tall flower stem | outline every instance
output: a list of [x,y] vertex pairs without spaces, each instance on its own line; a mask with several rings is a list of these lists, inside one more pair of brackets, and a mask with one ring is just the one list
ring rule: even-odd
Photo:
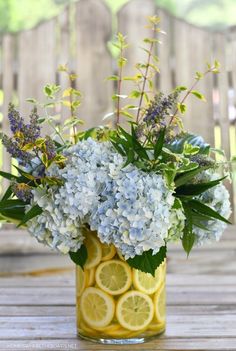
[[[141,110],[143,99],[143,98],[145,91],[146,84],[148,76],[148,72],[149,70],[150,64],[154,42],[151,42],[149,51],[148,56],[145,72],[144,74],[142,87],[140,99],[137,113],[136,122],[137,123],[139,122],[139,118]],[[153,38],[155,35],[155,31],[152,33],[154,33]]]
[[[200,79],[201,79],[207,75],[208,73],[213,72],[213,71],[215,68],[214,66],[213,68],[209,68],[208,70],[204,72],[201,78],[196,78],[195,82],[192,85],[187,91],[185,95],[181,101],[180,100],[180,104],[183,104],[186,100],[188,97],[192,92],[198,83]],[[170,120],[168,125],[170,126],[172,123],[178,112],[178,108],[177,106]]]
[[[118,127],[120,119],[120,98],[122,82],[123,66],[121,63],[119,66],[119,70],[117,88],[117,103],[116,120],[116,128]],[[123,48],[121,45],[120,54],[120,60],[122,60],[123,52]]]

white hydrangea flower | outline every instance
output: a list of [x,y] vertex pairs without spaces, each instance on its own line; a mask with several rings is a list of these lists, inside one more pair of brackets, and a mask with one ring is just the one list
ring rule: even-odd
[[[231,211],[230,201],[229,197],[230,197],[229,193],[226,188],[223,184],[220,184],[210,189],[209,189],[196,198],[198,199],[211,208],[227,219],[230,217]],[[219,241],[219,240],[227,226],[227,224],[219,220],[216,219],[203,222],[201,223],[210,230],[207,231],[195,226],[193,227],[193,231],[196,236],[196,245],[202,245],[206,243],[206,242]],[[198,181],[205,182],[215,180],[220,178],[220,175],[211,170],[208,170],[201,173],[197,178]]]
[[67,159],[65,168],[61,169],[54,165],[48,170],[48,175],[60,177],[65,183],[60,187],[52,187],[48,190],[36,189],[34,193],[34,201],[43,209],[43,213],[29,222],[29,230],[37,239],[62,252],[77,251],[80,247],[84,239],[81,228],[87,223],[92,230],[96,230],[101,241],[107,243],[113,243],[127,259],[152,249],[155,254],[164,243],[172,229],[171,237],[179,236],[179,231],[174,231],[173,226],[182,228],[178,221],[182,220],[181,209],[172,209],[174,202],[173,190],[168,188],[163,176],[153,173],[145,173],[133,165],[123,168],[125,159],[115,151],[110,142],[99,143],[92,139],[88,139],[73,146],[65,151]]
[[140,255],[145,251],[152,249],[154,253],[158,252],[161,246],[165,245],[165,240],[168,235],[168,230],[170,227],[170,221],[171,209],[174,202],[173,192],[167,188],[164,178],[160,175],[153,173],[146,173],[138,169],[132,165],[129,166],[112,175],[106,180],[106,186],[101,194],[101,198],[97,210],[93,213],[89,222],[92,230],[96,230],[101,241],[107,243],[113,243],[127,259],[136,255]]
[[36,203],[43,209],[43,213],[30,221],[28,225],[29,232],[40,241],[64,253],[71,251],[77,251],[81,246],[84,239],[81,228],[87,222],[92,212],[96,210],[100,198],[100,194],[105,185],[105,180],[109,177],[109,173],[115,174],[117,165],[121,168],[124,161],[122,157],[114,151],[110,143],[98,143],[92,139],[88,139],[73,146],[65,151],[67,158],[66,166],[60,170],[54,163],[48,171],[48,175],[60,177],[64,181],[64,185],[60,187],[53,187],[48,190],[37,188],[34,192],[34,203]]
[[74,220],[65,215],[63,211],[63,206],[56,204],[55,194],[53,193],[54,189],[50,189],[47,194],[45,190],[37,188],[34,192],[34,200],[39,206],[43,208],[43,212],[39,216],[35,217],[28,222],[28,229],[31,234],[40,242],[45,244],[54,249],[66,254],[70,251],[77,251],[82,244],[84,239],[82,231],[80,230],[81,226],[78,220]]

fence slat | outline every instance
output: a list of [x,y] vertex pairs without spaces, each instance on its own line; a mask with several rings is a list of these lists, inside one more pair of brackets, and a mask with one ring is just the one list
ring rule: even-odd
[[[2,46],[3,54],[2,62],[3,68],[3,89],[4,93],[3,110],[3,115],[2,128],[3,132],[8,133],[9,131],[9,125],[7,115],[8,109],[8,105],[12,100],[13,93],[14,87],[14,57],[15,41],[15,37],[9,34],[6,34],[3,39],[3,48]],[[2,170],[8,173],[11,169],[11,159],[9,155],[3,147]],[[3,192],[6,189],[8,182],[6,179],[3,179],[2,184],[2,188]]]
[[160,26],[161,30],[163,30],[166,34],[160,37],[161,43],[158,47],[158,55],[160,62],[159,61],[160,74],[157,78],[159,82],[158,81],[159,90],[165,94],[169,94],[173,87],[172,83],[173,57],[173,43],[172,22],[172,18],[165,10],[158,9],[158,15],[161,19]]
[[[175,18],[174,23],[174,45],[176,84],[179,85],[185,85],[189,88],[193,84],[196,70],[202,72],[206,71],[206,62],[212,61],[212,34],[208,32],[190,25]],[[212,94],[213,82],[213,76],[210,74],[200,81],[196,89],[203,93],[207,99],[207,103],[202,102],[193,96],[189,97],[187,114],[184,117],[185,128],[193,132],[203,136],[205,140],[214,146],[214,127]]]
[[221,128],[221,146],[224,150],[227,158],[230,158],[230,149],[229,130],[230,124],[228,112],[228,95],[229,89],[227,72],[226,65],[227,64],[226,60],[227,42],[226,35],[222,33],[216,33],[214,36],[214,54],[216,59],[220,62],[221,66],[220,73],[217,77],[218,84],[219,98],[219,124]]
[[19,35],[19,84],[18,89],[20,105],[20,109],[26,116],[29,112],[31,107],[29,103],[25,102],[26,98],[33,97],[40,100],[43,98],[42,87],[47,83],[55,83],[55,47],[56,43],[55,30],[55,20],[50,20],[50,21],[43,23],[34,29],[21,32]]
[[[60,36],[58,48],[57,66],[62,65],[67,65],[68,69],[72,69],[71,65],[70,56],[70,26],[69,9],[68,7],[59,15],[58,20]],[[60,75],[59,73],[59,84],[63,90],[68,87],[68,76],[65,74],[61,73]],[[68,108],[62,106],[61,111],[61,121],[63,121],[67,118],[69,117],[68,114]]]
[[110,83],[105,81],[106,77],[112,74],[112,60],[107,48],[107,42],[110,38],[111,34],[111,13],[102,1],[98,0],[81,0],[76,5],[76,61],[75,68],[79,78],[78,83],[79,90],[81,88],[83,97],[82,105],[80,109],[80,117],[85,120],[85,127],[92,127],[102,123],[102,117],[107,113],[111,111],[111,98],[112,92]]

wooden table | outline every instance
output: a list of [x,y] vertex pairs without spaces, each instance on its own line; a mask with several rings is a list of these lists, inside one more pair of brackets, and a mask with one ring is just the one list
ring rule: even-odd
[[77,339],[75,325],[75,294],[73,266],[67,258],[52,254],[17,255],[11,256],[3,254],[0,258],[0,350],[81,350],[183,350],[236,350],[236,227],[230,227],[222,242],[194,250],[188,260],[179,247],[172,247],[169,253],[167,285],[168,299],[168,323],[166,333],[159,338],[145,344],[130,346],[112,346],[97,345]]

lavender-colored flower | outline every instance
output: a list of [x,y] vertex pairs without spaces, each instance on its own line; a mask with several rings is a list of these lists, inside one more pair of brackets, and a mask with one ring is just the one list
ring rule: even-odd
[[19,164],[24,166],[28,164],[33,157],[30,153],[20,149],[22,148],[20,147],[18,142],[13,139],[10,138],[5,135],[3,135],[1,136],[2,140],[2,143],[5,147],[7,151],[12,157],[17,159],[19,163]]
[[165,121],[164,120],[166,116],[173,107],[176,102],[177,97],[177,93],[175,92],[171,94],[170,94],[166,97],[161,93],[155,96],[154,100],[152,101],[150,105],[147,109],[143,120],[148,124],[151,124],[155,125],[157,122],[161,125],[165,125]]
[[31,201],[32,197],[31,187],[28,185],[24,183],[17,183],[16,181],[12,181],[11,186],[11,188],[13,192],[16,196],[19,199],[27,203]]
[[14,105],[10,103],[9,108],[8,116],[12,133],[15,135],[11,138],[4,134],[1,134],[0,138],[1,138],[3,144],[12,157],[17,159],[20,165],[27,166],[30,162],[34,155],[27,151],[23,149],[25,145],[30,144],[34,144],[40,134],[40,130],[37,111],[36,106],[32,111],[30,117],[30,123],[25,125],[22,117],[20,117],[19,112],[15,109]]
[[46,136],[46,140],[45,145],[46,149],[46,153],[49,160],[53,159],[56,155],[56,148],[54,143],[52,139],[48,136]]
[[37,108],[35,107],[34,107],[30,115],[30,123],[22,126],[22,132],[24,136],[24,141],[26,144],[29,143],[34,143],[40,135],[39,117],[37,112]]
[[18,131],[22,131],[22,128],[24,124],[23,122],[23,118],[21,117],[20,116],[18,111],[17,111],[12,103],[10,103],[9,106],[8,113],[8,117],[10,125],[10,128],[13,133],[16,133]]

